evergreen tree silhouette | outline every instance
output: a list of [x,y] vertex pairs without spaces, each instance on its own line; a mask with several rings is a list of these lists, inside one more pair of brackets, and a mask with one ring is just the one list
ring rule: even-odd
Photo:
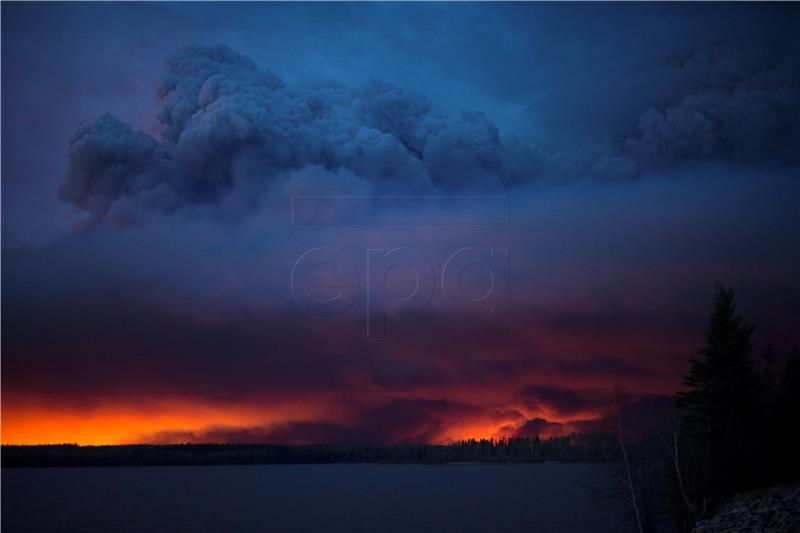
[[705,346],[690,361],[690,369],[684,379],[685,391],[678,393],[677,403],[682,413],[683,431],[691,443],[689,462],[691,488],[701,517],[727,496],[752,483],[755,472],[757,423],[756,416],[759,392],[759,381],[753,369],[751,336],[754,326],[745,323],[738,313],[734,290],[718,283],[714,307],[706,334]]

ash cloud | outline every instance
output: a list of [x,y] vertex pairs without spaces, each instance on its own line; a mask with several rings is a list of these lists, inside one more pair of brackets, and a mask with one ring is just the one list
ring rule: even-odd
[[638,134],[624,140],[624,152],[636,161],[639,168],[649,169],[670,166],[685,160],[721,159],[748,162],[777,161],[797,163],[800,144],[800,62],[798,56],[762,39],[747,39],[742,41],[718,43],[669,60],[667,67],[675,70],[677,75],[695,79],[695,88],[664,109],[652,108],[640,115]]
[[259,69],[253,61],[227,47],[189,47],[169,58],[155,89],[161,107],[153,135],[138,131],[108,113],[78,128],[70,143],[68,171],[60,189],[60,198],[88,214],[91,220],[106,219],[118,226],[137,224],[151,212],[173,214],[182,209],[203,209],[226,221],[239,221],[260,208],[275,193],[413,194],[497,190],[536,180],[548,182],[578,178],[631,178],[652,171],[704,160],[796,164],[800,136],[800,67],[796,54],[760,39],[718,44],[666,59],[659,68],[687,81],[659,106],[644,111],[628,133],[612,132],[608,142],[550,150],[501,135],[497,126],[481,112],[448,115],[438,112],[426,97],[375,79],[357,89],[333,84],[289,86],[273,73]]
[[562,175],[619,179],[639,177],[643,174],[702,161],[722,161],[753,165],[766,164],[795,165],[799,162],[800,126],[800,61],[796,47],[759,37],[720,42],[666,58],[653,67],[654,73],[675,85],[663,95],[659,104],[643,110],[629,133],[610,132],[606,141],[579,147],[540,153],[549,168]]
[[275,74],[258,69],[251,60],[222,45],[213,48],[190,47],[170,58],[155,88],[161,105],[156,137],[135,130],[108,113],[78,128],[70,144],[69,169],[60,190],[61,198],[98,219],[109,217],[119,225],[134,220],[137,207],[169,214],[191,205],[225,206],[225,198],[237,189],[252,205],[240,201],[233,211],[221,214],[236,217],[251,209],[270,184],[290,178],[294,172],[312,169],[328,178],[327,186],[337,188],[338,174],[344,170],[365,187],[384,192],[497,188],[522,179],[520,167],[509,164],[512,148],[502,142],[497,127],[481,112],[447,116],[436,113],[427,99],[376,80],[357,90],[334,85],[289,87]]

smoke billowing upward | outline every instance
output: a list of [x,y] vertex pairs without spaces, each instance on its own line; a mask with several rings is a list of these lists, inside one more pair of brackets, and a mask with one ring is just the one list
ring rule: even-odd
[[108,113],[79,127],[70,143],[69,168],[59,195],[96,219],[108,218],[119,226],[137,222],[143,209],[169,214],[191,206],[207,206],[224,218],[238,220],[255,210],[267,189],[302,172],[315,174],[314,185],[351,193],[411,193],[502,190],[531,181],[548,181],[578,176],[608,178],[635,177],[646,171],[702,160],[795,161],[800,136],[800,69],[796,58],[758,40],[709,46],[682,58],[671,58],[668,67],[698,81],[691,93],[678,95],[662,109],[643,110],[636,133],[600,145],[549,151],[502,136],[496,125],[480,111],[449,115],[437,112],[426,97],[377,80],[356,88],[332,84],[287,86],[280,77],[227,47],[190,47],[170,57],[155,89],[161,106],[156,136],[136,130]]
[[78,129],[71,143],[70,167],[59,194],[97,219],[109,216],[121,221],[131,205],[168,213],[193,205],[215,205],[230,195],[245,190],[249,201],[243,198],[237,207],[245,211],[275,180],[311,167],[334,181],[349,180],[351,188],[381,192],[416,192],[440,189],[493,189],[524,179],[511,164],[513,149],[502,143],[496,126],[481,113],[466,113],[453,117],[436,114],[426,98],[375,80],[359,90],[336,86],[310,87],[287,87],[276,75],[258,69],[251,60],[222,45],[214,48],[192,47],[170,58],[156,88],[160,103],[158,140],[125,124],[108,114]]

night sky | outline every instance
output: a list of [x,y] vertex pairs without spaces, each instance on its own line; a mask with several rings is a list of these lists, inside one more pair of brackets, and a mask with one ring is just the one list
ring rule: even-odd
[[[645,408],[673,394],[703,338],[716,280],[735,286],[743,315],[756,323],[756,353],[772,338],[780,348],[800,341],[800,72],[799,7],[791,4],[61,4],[2,4],[2,443],[264,442],[289,443],[446,443],[456,439],[567,434],[600,428],[613,389],[619,387]],[[328,249],[316,272],[338,272],[338,286],[309,286],[304,253]]]

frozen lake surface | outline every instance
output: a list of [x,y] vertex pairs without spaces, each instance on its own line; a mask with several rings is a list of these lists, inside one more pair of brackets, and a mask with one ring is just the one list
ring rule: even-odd
[[626,530],[626,522],[618,509],[599,493],[600,477],[597,466],[587,464],[419,465],[336,464],[308,465],[68,468],[2,469],[2,527],[4,533],[19,531],[180,531],[427,532],[618,532]]

